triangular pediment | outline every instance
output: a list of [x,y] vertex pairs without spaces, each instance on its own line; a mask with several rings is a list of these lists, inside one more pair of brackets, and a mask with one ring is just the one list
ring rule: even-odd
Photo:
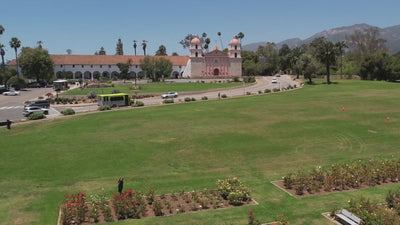
[[205,54],[206,58],[208,56],[216,57],[217,56],[226,56],[227,58],[228,54],[218,49],[217,49],[215,50],[214,50],[210,52]]

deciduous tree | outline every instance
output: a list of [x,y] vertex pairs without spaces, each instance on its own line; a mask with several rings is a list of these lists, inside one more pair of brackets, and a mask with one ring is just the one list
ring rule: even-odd
[[50,81],[54,76],[54,64],[47,50],[38,47],[38,48],[23,47],[20,54],[20,65],[22,72],[26,78],[34,79],[38,82],[43,81]]

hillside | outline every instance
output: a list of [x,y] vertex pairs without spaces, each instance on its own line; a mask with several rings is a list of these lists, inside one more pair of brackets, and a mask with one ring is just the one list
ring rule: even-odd
[[[316,38],[320,37],[324,37],[328,40],[335,42],[340,41],[345,41],[346,37],[354,33],[354,31],[367,29],[375,26],[373,26],[366,24],[356,24],[356,25],[340,27],[322,31],[315,34],[310,37],[303,40],[299,38],[293,38],[282,41],[276,44],[277,49],[280,49],[283,44],[287,44],[291,48],[297,47],[303,44],[308,44]],[[378,28],[380,32],[379,38],[387,40],[386,44],[389,49],[389,53],[393,54],[400,51],[400,24],[395,26],[384,28]],[[244,50],[252,51],[256,51],[259,45],[264,45],[267,41],[261,42],[251,43],[243,46]]]

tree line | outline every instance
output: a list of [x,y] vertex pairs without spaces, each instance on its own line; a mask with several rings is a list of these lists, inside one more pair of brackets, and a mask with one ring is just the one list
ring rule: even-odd
[[357,31],[347,37],[345,41],[332,42],[322,37],[314,39],[311,43],[296,47],[291,49],[286,43],[279,49],[276,48],[276,44],[268,41],[265,46],[259,46],[256,52],[248,51],[242,51],[243,65],[243,75],[247,76],[262,75],[272,75],[282,72],[297,75],[302,75],[307,79],[309,83],[312,83],[312,78],[321,75],[326,75],[328,85],[330,84],[330,74],[345,75],[359,75],[362,80],[383,80],[393,82],[400,79],[400,52],[393,55],[388,55],[388,50],[385,44],[386,41],[378,38],[379,32],[377,28],[372,28],[361,31]]

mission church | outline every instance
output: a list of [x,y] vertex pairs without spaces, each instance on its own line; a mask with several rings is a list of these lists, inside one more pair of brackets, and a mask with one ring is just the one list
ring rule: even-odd
[[[210,52],[204,52],[200,39],[196,35],[190,42],[190,56],[149,56],[152,57],[164,57],[172,62],[173,68],[169,77],[176,78],[191,78],[198,79],[225,78],[242,77],[242,71],[241,44],[235,36],[229,43],[227,53],[221,51],[219,47],[215,45]],[[50,54],[54,64],[54,71],[57,78],[65,78],[64,75],[69,73],[68,79],[82,79],[89,80],[98,79],[102,77],[110,79],[118,75],[119,71],[117,64],[126,62],[131,59],[130,74],[131,78],[137,77],[144,78],[146,76],[140,67],[140,60],[146,56],[120,55],[58,55]],[[16,61],[12,60],[9,64],[11,66],[16,66]]]

